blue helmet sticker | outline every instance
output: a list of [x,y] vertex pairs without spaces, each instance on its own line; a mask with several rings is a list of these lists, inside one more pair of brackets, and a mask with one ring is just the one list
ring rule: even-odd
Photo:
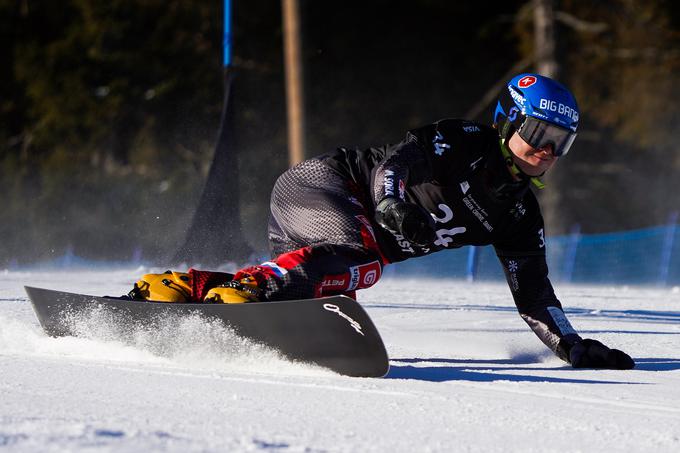
[[508,93],[516,107],[527,117],[533,117],[575,132],[579,123],[579,109],[573,94],[563,85],[553,79],[536,74],[520,74],[511,79],[507,86]]

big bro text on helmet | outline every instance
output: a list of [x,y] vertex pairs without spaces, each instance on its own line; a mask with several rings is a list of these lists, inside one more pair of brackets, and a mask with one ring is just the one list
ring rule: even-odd
[[518,132],[519,136],[532,147],[538,149],[548,145],[552,145],[554,155],[558,157],[567,154],[575,138],[579,122],[579,109],[573,94],[563,85],[552,79],[536,74],[520,74],[511,79],[500,95],[494,115],[494,123],[498,126],[501,138],[507,141],[514,132]]

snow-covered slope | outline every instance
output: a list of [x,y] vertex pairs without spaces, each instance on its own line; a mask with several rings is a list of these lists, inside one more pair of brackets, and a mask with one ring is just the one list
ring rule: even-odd
[[391,370],[386,379],[345,378],[322,369],[286,362],[274,352],[237,338],[221,326],[193,320],[159,332],[135,332],[134,338],[118,338],[103,319],[83,327],[84,338],[48,338],[42,333],[23,289],[24,284],[99,295],[124,293],[142,270],[108,272],[62,273],[0,273],[0,447],[5,451],[388,451],[680,451],[680,294],[679,290],[608,287],[562,287],[557,290],[571,320],[581,334],[629,352],[639,363],[633,371],[573,370],[551,355],[517,315],[507,288],[501,284],[385,280],[359,297],[381,332],[391,358]]

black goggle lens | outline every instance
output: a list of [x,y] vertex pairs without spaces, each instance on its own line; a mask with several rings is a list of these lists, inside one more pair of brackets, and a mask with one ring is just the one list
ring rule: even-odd
[[528,116],[517,132],[522,139],[532,147],[537,149],[542,148],[550,144],[553,146],[553,152],[555,156],[559,157],[567,154],[577,135],[577,133],[537,119]]

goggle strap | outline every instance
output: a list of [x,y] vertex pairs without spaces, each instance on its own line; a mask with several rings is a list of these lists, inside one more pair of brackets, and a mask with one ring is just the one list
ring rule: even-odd
[[531,177],[530,179],[532,184],[538,189],[540,190],[544,189],[546,185],[545,184],[540,178],[541,177]]
[[506,121],[504,121],[502,129],[500,136],[501,136],[502,140],[504,140],[509,137],[508,136],[509,131],[512,125],[510,120],[506,118]]

